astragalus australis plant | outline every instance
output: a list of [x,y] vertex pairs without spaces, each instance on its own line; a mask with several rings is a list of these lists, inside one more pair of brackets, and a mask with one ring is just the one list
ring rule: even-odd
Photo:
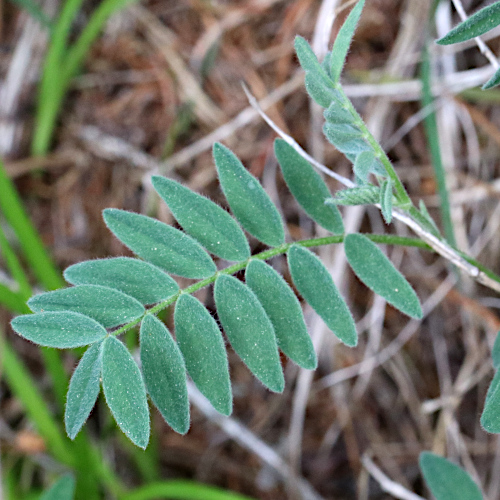
[[[71,287],[36,295],[27,302],[34,314],[15,317],[11,325],[18,334],[39,345],[60,348],[88,347],[72,376],[67,395],[65,423],[68,436],[73,440],[87,420],[102,386],[107,404],[120,428],[132,442],[143,449],[148,445],[150,430],[148,395],[171,428],[184,435],[190,426],[187,374],[219,413],[230,416],[232,409],[232,391],[225,345],[219,325],[234,350],[257,379],[271,391],[282,392],[285,386],[279,351],[299,366],[311,370],[316,368],[317,358],[306,327],[300,303],[289,283],[266,262],[274,257],[286,253],[291,279],[298,294],[310,304],[337,338],[346,345],[354,348],[358,342],[355,322],[329,271],[310,248],[343,243],[348,263],[362,283],[404,314],[419,320],[423,310],[413,288],[376,245],[380,243],[417,247],[437,252],[463,271],[495,291],[500,291],[500,278],[446,242],[422,202],[416,208],[388,158],[347,97],[340,82],[341,71],[365,0],[361,0],[352,9],[326,58],[320,63],[306,40],[297,36],[294,48],[305,74],[306,91],[324,110],[326,138],[353,163],[354,181],[346,181],[347,187],[333,194],[293,140],[277,139],[273,147],[288,189],[308,216],[331,235],[314,239],[286,242],[284,224],[278,210],[259,183],[228,148],[217,142],[212,149],[219,182],[232,215],[215,203],[169,178],[154,176],[153,187],[169,208],[182,230],[146,216],[117,209],[105,209],[104,220],[111,232],[137,256],[85,261],[67,268],[64,275]],[[463,470],[441,457],[428,453],[421,455],[421,467],[425,478],[438,500],[448,498],[465,499],[482,498],[479,489]],[[395,218],[409,226],[419,238],[400,237],[387,234],[346,234],[338,205],[377,204],[387,225]],[[500,379],[497,372],[487,397],[481,424],[487,432],[500,432]],[[218,323],[193,293],[213,284]],[[133,357],[119,336],[139,326],[140,363]],[[157,314],[174,305],[175,339]],[[245,231],[269,248],[252,256]],[[172,275],[195,280],[188,288],[180,289]],[[494,365],[499,367],[500,348],[497,344]],[[244,282],[233,275],[244,270]]]

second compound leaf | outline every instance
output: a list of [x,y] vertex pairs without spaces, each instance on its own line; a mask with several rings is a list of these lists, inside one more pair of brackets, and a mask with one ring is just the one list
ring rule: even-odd
[[257,179],[247,171],[239,159],[228,148],[217,142],[213,148],[213,154],[221,186],[225,196],[234,215],[245,229],[253,236],[269,246],[278,246],[284,243],[284,229],[281,217],[277,209]]
[[436,500],[482,500],[483,497],[479,488],[466,471],[457,465],[442,457],[430,452],[421,452],[419,460],[419,465],[425,480]]
[[250,255],[249,245],[243,231],[231,215],[215,203],[210,200],[173,180],[160,176],[153,176],[152,180],[153,186],[172,212],[179,223],[187,233],[198,241],[210,252],[217,256],[230,261],[239,261],[246,260]]
[[274,330],[270,320],[255,294],[244,284],[234,277],[226,275],[220,275],[216,281],[214,289],[214,296],[219,319],[234,350],[252,372],[266,387],[275,392],[282,392],[284,388],[284,379],[278,351]]
[[301,156],[294,148],[281,139],[276,139],[274,149],[286,183],[291,192],[300,205],[311,218],[325,229],[335,234],[342,234],[344,230],[341,214],[335,205],[325,205],[324,201],[331,196],[329,189],[318,173],[313,168],[308,161]]
[[177,433],[184,434],[188,431],[190,418],[186,376],[186,369],[182,355],[176,343],[163,323],[153,315],[147,314],[142,323],[140,330],[140,353],[144,378],[149,395],[165,420]]
[[288,262],[293,281],[298,291],[302,296],[320,316],[328,327],[342,342],[351,347],[357,346],[357,333],[353,318],[345,302],[334,283],[332,277],[319,258],[307,249],[293,244],[288,251]]
[[95,404],[100,388],[100,381],[102,365],[101,358],[101,351],[102,343],[98,342],[89,347],[81,359],[71,378],[67,395],[64,419],[66,431],[70,439],[74,439],[87,419],[91,411]]
[[102,384],[106,401],[119,427],[132,442],[145,450],[149,440],[150,428],[149,411],[144,383],[139,368],[124,344],[115,337],[110,336],[105,339],[102,348]]
[[181,231],[150,217],[118,209],[104,209],[103,216],[106,224],[116,237],[137,255],[170,273],[188,278],[197,279],[206,278],[216,272],[216,266],[210,257],[199,243]]
[[273,325],[278,345],[282,352],[301,367],[311,370],[317,368],[317,359],[313,345],[308,333],[301,307],[294,293],[282,276],[266,263],[253,258],[247,267],[245,277],[246,283],[258,298],[271,321]]
[[232,411],[232,394],[229,373],[227,355],[222,335],[214,319],[200,301],[188,294],[182,294],[176,303],[174,316],[176,340],[183,355],[188,373],[200,391],[211,403],[214,408],[223,415],[230,415]]
[[391,262],[375,244],[362,234],[348,234],[344,241],[346,257],[353,271],[366,286],[379,295],[396,308],[411,317],[418,319],[422,318],[422,311],[419,299],[415,292],[404,276],[397,270]]
[[144,313],[144,307],[135,299],[117,290],[107,287],[95,285],[81,285],[38,294],[34,296],[28,301],[28,305],[34,312],[51,311],[71,311],[83,314],[92,318],[108,329],[138,318]]
[[68,311],[60,312],[45,312],[20,316],[13,319],[11,323],[12,328],[21,336],[37,344],[48,347],[62,348],[71,348],[84,346],[101,340],[105,338],[107,334],[106,330],[103,326],[93,319],[79,313]]

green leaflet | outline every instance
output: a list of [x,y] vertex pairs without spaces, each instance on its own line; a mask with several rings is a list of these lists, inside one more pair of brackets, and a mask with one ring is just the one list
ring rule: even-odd
[[144,313],[144,307],[137,300],[111,288],[94,285],[82,285],[39,294],[34,296],[28,301],[28,305],[34,312],[55,311],[71,311],[83,314],[90,317],[108,329],[138,318]]
[[102,340],[107,334],[105,328],[93,319],[76,312],[65,311],[63,312],[48,312],[19,316],[13,319],[11,323],[12,328],[21,336],[35,343],[43,346],[59,348],[71,348],[83,346]]
[[480,421],[483,428],[488,432],[497,434],[500,433],[500,371],[497,371],[488,389],[484,407]]
[[326,121],[330,123],[339,125],[346,124],[355,125],[355,118],[352,114],[348,107],[344,103],[345,99],[343,95],[337,92],[337,97],[329,106],[324,112],[324,117]]
[[105,339],[102,348],[102,384],[106,401],[119,427],[132,442],[145,450],[148,443],[150,431],[149,411],[144,383],[139,368],[124,344],[115,337],[110,336]]
[[358,129],[348,124],[334,124],[326,122],[323,127],[323,131],[329,142],[333,145],[341,152],[345,154],[350,154],[357,155],[360,153],[371,149],[368,143],[364,140],[362,132]]
[[384,168],[380,161],[371,150],[369,151],[364,151],[358,154],[355,159],[353,166],[355,175],[364,183],[368,182],[368,177],[371,172],[377,175],[385,175],[386,173]]
[[214,290],[214,296],[219,319],[234,350],[252,372],[266,387],[275,392],[282,392],[284,388],[284,379],[276,342],[275,334],[270,320],[255,294],[246,286],[234,277],[222,274],[216,280]]
[[500,330],[497,334],[492,351],[492,357],[493,365],[495,370],[498,370],[500,366]]
[[189,428],[190,417],[185,364],[181,353],[164,324],[153,315],[146,315],[140,329],[140,351],[143,373],[148,393],[165,420],[175,431],[181,434],[185,434]]
[[71,500],[74,498],[75,488],[75,481],[74,477],[70,474],[66,474],[57,480],[51,487],[51,488],[42,494],[39,500]]
[[330,74],[334,82],[337,83],[340,77],[351,42],[360,16],[364,5],[365,0],[360,0],[351,11],[341,28],[334,42],[331,53],[330,66]]
[[387,177],[382,183],[380,189],[380,203],[382,214],[386,224],[390,224],[392,220],[392,207],[393,191],[392,193],[393,185],[391,179]]
[[221,187],[233,213],[244,228],[257,239],[270,246],[278,246],[284,243],[284,227],[279,212],[256,178],[251,175],[236,156],[227,148],[219,143],[214,143],[213,154]]
[[436,500],[482,500],[483,497],[479,488],[466,471],[453,463],[442,457],[429,452],[421,452],[419,460],[419,465],[425,480]]
[[180,231],[155,219],[143,215],[116,209],[105,209],[102,214],[106,224],[116,237],[137,255],[170,273],[188,278],[197,279],[206,278],[216,272],[216,267],[212,260],[202,247],[192,238]]
[[346,304],[334,283],[330,274],[318,257],[308,250],[293,244],[288,251],[288,263],[293,281],[297,289],[302,296],[320,316],[331,331],[345,344],[352,347],[357,346],[357,333],[353,318]]
[[378,203],[380,196],[380,189],[372,185],[363,186],[354,188],[349,188],[337,191],[334,197],[325,200],[325,204],[351,205],[351,206],[367,204],[373,204]]
[[258,298],[273,325],[278,345],[282,352],[301,367],[312,370],[317,367],[317,357],[306,327],[301,307],[294,293],[280,274],[267,264],[257,259],[252,259],[247,267],[245,277],[246,283]]
[[102,343],[98,342],[89,347],[81,359],[71,378],[68,391],[64,418],[66,431],[70,439],[74,439],[87,419],[91,411],[95,404],[100,388],[100,381],[102,364],[101,361],[101,351]]
[[354,272],[365,285],[395,307],[412,318],[422,319],[422,311],[419,300],[414,290],[404,277],[393,265],[377,246],[362,234],[348,234],[344,241],[345,251],[347,259]]
[[445,45],[459,43],[479,36],[494,28],[500,24],[500,2],[497,2],[482,9],[477,12],[464,21],[459,24],[443,37],[435,42],[441,45]]
[[115,258],[85,261],[68,267],[64,272],[65,280],[74,285],[101,285],[116,289],[136,299],[144,305],[157,303],[174,295],[178,292],[179,288],[177,284],[171,277],[155,266],[147,262],[138,259],[126,257],[119,257]]
[[324,201],[331,196],[329,189],[318,173],[313,168],[308,161],[303,158],[294,148],[281,139],[276,139],[274,146],[276,156],[279,163],[286,183],[291,192],[305,212],[316,222],[324,228],[335,234],[343,234],[344,228],[341,215],[336,206],[332,205],[325,205]]
[[232,411],[232,394],[228,366],[227,354],[221,333],[214,319],[203,305],[195,298],[187,294],[182,294],[176,303],[174,316],[176,341],[184,357],[187,370],[197,387],[211,403],[214,408],[222,414],[228,416]]
[[319,105],[324,108],[328,107],[332,102],[334,98],[334,91],[328,86],[324,84],[321,78],[319,78],[317,74],[311,72],[307,72],[305,76],[305,88],[310,97]]
[[309,43],[301,36],[296,36],[294,42],[294,47],[301,66],[306,73],[311,73],[319,79],[324,86],[329,87],[333,89],[334,87],[333,83],[323,67],[319,62]]
[[239,261],[246,260],[250,255],[250,249],[245,235],[238,224],[226,211],[210,200],[201,195],[194,192],[171,179],[159,176],[152,176],[152,182],[153,186],[160,196],[167,204],[175,217],[186,233],[192,236],[210,252],[224,259],[231,261]]
[[482,87],[483,90],[487,90],[499,85],[500,83],[500,68],[496,70],[494,74]]

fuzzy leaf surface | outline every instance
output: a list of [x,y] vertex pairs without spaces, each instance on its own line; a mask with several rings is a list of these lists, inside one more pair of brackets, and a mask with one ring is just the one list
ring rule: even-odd
[[150,430],[149,411],[144,383],[138,367],[125,345],[115,337],[109,336],[104,340],[102,348],[102,382],[104,394],[108,405],[118,425],[125,435],[136,445],[144,449],[148,445]]
[[337,93],[338,98],[334,99],[332,103],[329,106],[324,112],[324,117],[327,122],[334,124],[341,125],[343,124],[354,125],[355,121],[354,117],[348,108],[344,103],[344,97],[339,93]]
[[64,349],[65,348],[81,347],[101,340],[108,334],[103,326],[93,319],[76,312],[65,311],[63,312],[48,312],[19,316],[13,319],[11,323],[12,328],[21,336],[39,345]]
[[421,452],[419,460],[419,465],[425,480],[436,500],[482,500],[483,497],[479,488],[466,471],[457,465],[442,457],[430,452]]
[[316,77],[321,80],[321,82],[324,86],[334,88],[333,83],[323,67],[319,62],[316,55],[308,42],[302,36],[295,36],[294,47],[301,66],[306,73],[311,73],[318,76]]
[[222,414],[228,416],[232,411],[232,393],[228,365],[227,355],[223,339],[217,323],[200,301],[188,294],[182,294],[176,303],[174,316],[176,340],[183,355],[188,373],[200,391],[211,403],[214,408]]
[[308,161],[301,156],[294,148],[281,139],[277,139],[274,145],[275,153],[281,168],[286,183],[291,192],[300,205],[309,216],[322,227],[335,234],[341,234],[345,231],[341,215],[336,206],[332,205],[325,205],[324,201],[331,196],[329,189],[318,173],[313,168]]
[[257,259],[253,259],[247,267],[245,277],[246,283],[258,298],[273,325],[278,345],[282,352],[301,367],[312,370],[317,367],[317,359],[313,344],[309,336],[300,304],[292,290],[280,274],[275,271],[272,267]]
[[357,346],[357,334],[355,324],[351,314],[345,302],[334,283],[332,277],[319,258],[307,249],[293,244],[288,251],[288,262],[293,282],[301,295],[319,315],[331,331],[345,344],[352,347]]
[[345,251],[347,259],[354,272],[365,285],[395,307],[412,318],[421,319],[423,314],[419,300],[415,292],[409,283],[377,246],[362,234],[348,234],[344,241]]
[[337,191],[334,197],[325,200],[325,204],[351,205],[351,206],[367,204],[374,204],[379,201],[380,193],[380,189],[371,185],[361,186],[362,187],[349,188]]
[[500,84],[500,68],[498,68],[490,79],[482,86],[482,90],[487,90],[497,86]]
[[284,227],[279,212],[256,178],[249,173],[238,158],[228,148],[217,142],[213,148],[213,154],[221,186],[225,196],[234,215],[245,229],[258,240],[270,246],[278,246],[284,243]]
[[364,139],[361,131],[350,125],[344,124],[339,125],[326,122],[323,127],[323,131],[329,142],[333,145],[341,152],[345,154],[350,154],[357,155],[360,153],[371,149],[368,143]]
[[143,375],[149,395],[165,420],[177,433],[184,434],[188,431],[190,418],[186,376],[186,370],[182,354],[164,324],[153,315],[146,315],[141,325],[140,332],[140,349]]
[[60,478],[52,485],[50,489],[44,492],[41,496],[39,500],[73,500],[75,492],[75,481],[74,477],[70,474],[66,474]]
[[309,71],[305,76],[305,88],[310,97],[321,107],[326,108],[331,104],[334,99],[334,90],[328,86],[324,84],[322,79],[318,77],[318,75]]
[[438,44],[443,45],[453,44],[469,40],[479,36],[491,30],[500,24],[500,2],[497,2],[481,9],[464,21],[459,24],[443,37],[437,41]]
[[98,342],[89,347],[81,359],[71,378],[68,391],[64,418],[66,431],[70,439],[74,439],[87,419],[91,411],[95,404],[100,388],[100,381],[102,365],[101,360],[101,351],[102,343]]
[[235,278],[227,275],[220,275],[216,281],[214,289],[214,296],[219,319],[234,350],[256,377],[273,392],[282,392],[284,388],[284,378],[278,352],[275,334],[270,320],[255,294],[245,285]]
[[360,0],[354,7],[349,14],[346,20],[340,29],[338,34],[334,42],[331,54],[330,65],[330,73],[334,82],[338,82],[340,77],[351,42],[365,2],[365,0]]
[[108,329],[138,318],[144,313],[144,308],[139,301],[117,290],[107,287],[95,285],[81,285],[39,294],[34,296],[28,301],[28,306],[35,312],[54,311],[73,311],[90,317]]
[[105,209],[103,213],[104,221],[114,235],[137,255],[170,273],[188,278],[197,279],[206,278],[216,272],[216,266],[210,257],[196,240],[176,229],[155,219],[143,215],[116,209]]
[[500,330],[497,334],[492,351],[492,358],[494,369],[497,370],[500,368]]
[[168,206],[179,223],[187,233],[198,241],[210,252],[217,256],[230,261],[239,261],[246,260],[250,255],[250,249],[245,235],[233,217],[215,203],[203,196],[192,191],[173,180],[160,176],[153,176],[152,183],[155,189]]
[[74,285],[101,285],[116,289],[134,298],[143,304],[154,304],[175,295],[179,289],[177,283],[168,275],[157,267],[147,262],[138,259],[126,257],[118,257],[114,258],[91,260],[75,264],[67,268],[64,272],[65,280]]
[[496,434],[500,433],[500,371],[497,371],[488,389],[484,408],[481,417],[481,425],[487,432]]
[[392,208],[393,206],[392,201],[393,195],[392,191],[393,185],[391,179],[388,178],[383,181],[380,188],[380,204],[383,217],[386,224],[390,224],[392,220]]

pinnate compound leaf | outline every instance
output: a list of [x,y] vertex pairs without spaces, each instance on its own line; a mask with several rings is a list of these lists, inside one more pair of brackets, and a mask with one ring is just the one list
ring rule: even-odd
[[361,234],[348,234],[344,241],[345,251],[347,259],[354,272],[365,285],[395,307],[412,318],[421,319],[423,314],[419,300],[414,290],[404,277],[376,245],[365,236]]
[[184,434],[188,431],[190,418],[185,365],[181,352],[163,323],[153,315],[147,314],[142,323],[140,330],[140,353],[144,378],[149,395],[165,420],[177,433]]
[[256,178],[249,173],[238,158],[227,148],[219,143],[214,143],[213,154],[221,186],[225,196],[234,215],[245,229],[258,240],[270,246],[278,246],[284,243],[284,228],[279,212]]
[[74,285],[101,285],[116,289],[134,298],[143,304],[154,304],[175,295],[179,289],[177,283],[168,275],[157,267],[147,262],[138,259],[126,257],[119,257],[115,258],[103,259],[85,261],[68,267],[64,272],[65,280]]
[[168,206],[179,223],[187,233],[198,241],[210,252],[224,259],[231,261],[239,261],[246,260],[250,255],[250,249],[245,235],[235,220],[226,211],[210,200],[171,179],[159,176],[153,176],[152,182],[155,189]]
[[319,258],[307,249],[293,244],[288,251],[288,262],[293,282],[301,295],[321,317],[329,329],[345,344],[352,347],[357,346],[357,334],[355,324],[351,314],[346,304],[334,283],[332,277]]
[[232,394],[228,366],[227,354],[222,336],[217,323],[200,301],[188,294],[182,294],[176,303],[174,316],[176,340],[183,355],[188,373],[200,391],[211,403],[214,408],[222,414],[228,416],[232,411]]
[[324,201],[331,196],[329,189],[318,173],[313,168],[308,161],[301,156],[294,148],[281,139],[276,139],[274,147],[276,156],[279,163],[286,183],[291,192],[305,212],[316,222],[324,228],[335,234],[341,234],[345,231],[341,215],[336,206],[332,205],[325,205]]
[[141,303],[135,299],[117,290],[107,287],[95,285],[81,285],[39,294],[32,297],[28,302],[29,307],[35,312],[58,311],[72,311],[86,315],[98,322],[108,329],[139,318],[145,311]]
[[12,328],[21,336],[39,345],[64,349],[84,346],[101,340],[106,337],[107,332],[103,326],[93,319],[76,312],[65,311],[63,312],[45,312],[34,314],[19,316],[13,319],[11,323]]
[[150,430],[149,411],[144,383],[138,366],[123,343],[113,336],[109,336],[104,340],[102,348],[102,381],[103,391],[108,405],[118,425],[125,435],[136,445],[145,449],[149,440]]
[[98,342],[89,347],[81,359],[71,378],[68,391],[64,418],[66,431],[70,439],[74,439],[87,419],[91,411],[95,404],[100,388],[100,381],[102,365],[101,354],[102,343]]
[[278,345],[282,352],[301,367],[312,370],[317,367],[317,357],[306,327],[301,307],[293,291],[279,273],[265,263],[253,258],[247,267],[245,277],[246,283],[258,298],[273,325]]
[[103,213],[104,221],[114,235],[137,255],[170,273],[188,278],[197,279],[205,278],[217,272],[215,264],[199,243],[181,231],[150,217],[117,209],[105,209]]
[[483,497],[479,488],[466,471],[457,465],[442,457],[430,452],[421,452],[419,460],[419,464],[426,483],[434,496],[438,500],[482,500]]
[[333,45],[331,58],[330,61],[330,73],[334,82],[337,83],[340,77],[351,42],[365,2],[365,0],[360,0],[354,7],[349,14],[346,20],[340,29]]
[[380,189],[380,204],[383,217],[386,223],[389,224],[392,220],[392,203],[393,195],[392,191],[393,185],[391,179],[387,179],[382,182]]
[[500,368],[500,330],[497,334],[492,351],[492,358],[494,369],[497,370]]
[[44,492],[41,496],[39,500],[73,500],[75,491],[75,481],[74,477],[70,474],[66,474],[60,478],[52,485],[50,489]]
[[334,197],[325,200],[325,204],[345,205],[350,206],[378,203],[380,195],[380,189],[375,186],[369,185],[359,187],[346,189],[337,191]]
[[364,151],[370,150],[371,148],[365,140],[361,131],[353,126],[345,124],[338,125],[326,122],[323,127],[323,131],[329,142],[333,145],[341,152],[345,154],[350,154],[357,155]]
[[495,72],[493,76],[482,86],[482,90],[487,90],[497,86],[500,84],[500,68],[498,68]]
[[220,275],[216,281],[214,289],[214,296],[219,319],[234,350],[256,377],[273,392],[282,392],[284,388],[284,379],[276,342],[274,330],[271,322],[255,294],[245,285],[236,278],[226,275]]
[[464,21],[459,24],[443,37],[437,41],[438,44],[445,45],[453,44],[469,40],[483,34],[500,25],[500,1],[495,2],[495,3],[481,9]]
[[480,421],[482,426],[487,432],[496,434],[500,433],[500,371],[496,371],[495,375],[488,389],[484,407]]

